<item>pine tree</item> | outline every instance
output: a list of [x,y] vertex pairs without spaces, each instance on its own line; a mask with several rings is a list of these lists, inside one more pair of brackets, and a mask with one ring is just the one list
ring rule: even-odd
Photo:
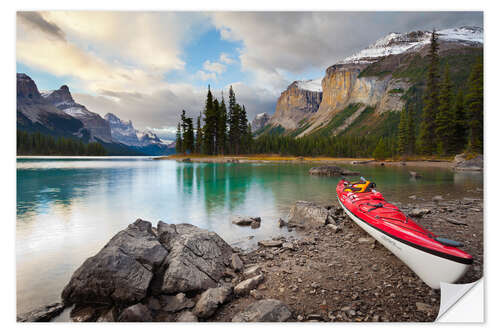
[[373,158],[375,158],[377,160],[384,160],[387,154],[386,151],[386,147],[385,143],[384,138],[380,138],[374,151],[373,152]]
[[201,113],[197,118],[196,136],[195,143],[195,147],[194,151],[199,154],[202,152],[203,132],[202,134],[201,123]]
[[415,154],[416,148],[416,133],[415,122],[414,107],[412,106],[408,108],[408,116],[407,114],[408,122],[408,154],[411,155]]
[[181,129],[181,125],[179,122],[177,126],[176,139],[176,153],[183,153],[183,147]]
[[238,154],[239,152],[239,147],[240,135],[239,128],[240,120],[239,122],[240,114],[239,116],[240,110],[239,105],[236,104],[236,100],[234,92],[232,86],[231,86],[229,90],[229,115],[228,119],[229,123],[229,144],[231,153]]
[[438,113],[436,117],[436,135],[440,152],[446,156],[454,151],[454,134],[455,123],[454,114],[452,106],[452,86],[449,73],[449,67],[446,66],[443,80],[440,85]]
[[248,120],[247,118],[245,106],[244,105],[240,108],[239,117],[239,128],[238,132],[240,133],[239,144],[241,154],[242,153],[246,153],[248,149],[248,143],[249,145],[247,133],[248,133]]
[[215,144],[216,128],[217,122],[216,111],[214,108],[214,102],[213,97],[210,90],[210,86],[209,85],[207,95],[205,108],[204,113],[204,120],[205,124],[203,130],[204,135],[203,136],[203,147],[204,153],[211,155],[215,153]]
[[192,153],[194,150],[194,136],[193,119],[191,118],[185,118],[186,124],[186,133],[183,141],[184,151],[188,153]]
[[217,134],[216,138],[217,146],[217,154],[224,154],[226,145],[227,137],[227,111],[224,99],[223,95],[219,106],[217,122]]
[[425,93],[424,96],[424,106],[420,134],[420,149],[422,154],[433,154],[436,150],[435,134],[436,120],[436,115],[438,111],[439,103],[439,77],[438,68],[439,64],[438,49],[439,49],[436,31],[434,30],[431,36],[430,51],[429,49],[428,57],[430,62],[428,70]]
[[409,128],[408,115],[407,111],[404,107],[400,115],[400,120],[398,128],[398,145],[397,150],[399,154],[404,156],[408,154],[409,150]]
[[467,116],[465,111],[463,90],[461,88],[457,93],[455,98],[454,111],[454,123],[455,127],[453,132],[454,142],[454,152],[459,153],[463,151],[467,143],[468,137],[468,127]]
[[482,153],[483,149],[483,63],[480,57],[473,68],[468,81],[468,92],[465,99],[465,103],[469,122],[469,143],[470,149],[474,152]]

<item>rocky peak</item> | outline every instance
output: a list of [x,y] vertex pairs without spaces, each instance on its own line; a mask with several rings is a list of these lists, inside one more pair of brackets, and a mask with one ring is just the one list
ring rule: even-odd
[[127,145],[137,146],[141,145],[137,135],[137,132],[133,126],[131,121],[123,121],[115,115],[111,113],[107,113],[104,117],[109,124],[111,129],[111,133],[113,140]]
[[261,114],[257,114],[253,121],[252,120],[251,127],[252,131],[255,132],[259,130],[265,126],[268,122],[270,120],[270,116],[266,113],[259,113]]
[[70,105],[75,104],[75,102],[73,98],[67,85],[62,85],[59,89],[43,93],[43,98],[44,96],[45,100],[54,105],[57,106],[65,104]]
[[286,129],[292,129],[297,127],[299,122],[317,111],[322,99],[322,93],[320,89],[318,92],[318,80],[310,80],[306,81],[295,81],[289,85],[287,89],[281,93],[277,103],[276,110],[270,121],[271,124],[281,126]]
[[23,73],[17,73],[16,77],[17,81],[17,100],[20,102],[26,102],[33,101],[31,102],[42,101],[41,96],[35,82],[27,75]]

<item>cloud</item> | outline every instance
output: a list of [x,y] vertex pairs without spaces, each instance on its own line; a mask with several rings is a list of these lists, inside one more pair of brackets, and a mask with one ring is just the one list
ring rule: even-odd
[[235,60],[230,57],[227,53],[221,53],[219,59],[222,63],[227,64],[231,64],[235,63]]
[[217,76],[216,73],[212,72],[208,72],[200,70],[196,72],[196,75],[197,77],[204,81],[214,80],[215,81],[217,80]]
[[26,12],[17,12],[18,19],[35,28],[39,29],[48,35],[56,39],[64,40],[66,39],[65,34],[57,25],[50,22],[44,19],[40,13],[36,12],[31,12],[26,11]]
[[323,69],[363,48],[392,31],[408,31],[419,29],[443,28],[467,24],[482,25],[482,13],[452,12],[261,12],[215,12],[210,14],[213,23],[220,32],[223,39],[242,42],[243,46],[240,50],[239,58],[243,69],[255,75],[255,81],[277,89],[284,88],[285,73],[298,76],[313,69]]
[[222,74],[225,70],[226,72],[226,66],[223,64],[216,62],[212,62],[208,60],[206,60],[203,65],[203,68],[208,71],[211,72],[217,73],[218,74]]

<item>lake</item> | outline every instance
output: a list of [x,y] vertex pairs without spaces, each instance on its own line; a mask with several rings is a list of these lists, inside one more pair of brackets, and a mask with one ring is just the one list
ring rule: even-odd
[[[259,240],[290,233],[285,228],[280,229],[277,222],[280,217],[284,219],[295,200],[306,200],[328,205],[336,201],[335,188],[339,178],[309,176],[310,164],[266,163],[185,163],[168,160],[153,160],[149,158],[17,158],[17,197],[16,246],[17,312],[23,313],[39,306],[58,301],[62,290],[76,268],[87,258],[98,252],[114,234],[139,218],[151,221],[155,225],[158,220],[170,223],[190,223],[216,232],[230,244],[241,247],[251,247]],[[388,201],[407,203],[411,201],[408,197],[415,194],[420,199],[428,199],[440,194],[445,198],[482,197],[483,173],[456,173],[444,168],[389,167],[358,165],[344,165],[348,169],[360,171],[363,176],[375,182]],[[231,223],[232,217],[238,215],[261,216],[261,228],[239,227]],[[407,175],[410,169],[422,174],[422,179],[413,180]]]

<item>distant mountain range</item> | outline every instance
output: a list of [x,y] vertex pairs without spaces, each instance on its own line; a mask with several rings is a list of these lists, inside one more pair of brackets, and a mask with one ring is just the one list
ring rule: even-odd
[[[357,53],[342,60],[327,68],[323,77],[314,80],[294,81],[281,94],[277,102],[274,114],[270,118],[259,114],[252,129],[255,135],[270,134],[286,135],[299,138],[310,135],[318,135],[335,136],[339,135],[376,136],[391,136],[396,132],[399,120],[399,112],[406,106],[414,107],[418,120],[422,109],[422,98],[427,68],[426,55],[429,50],[431,31],[414,31],[406,33],[392,33],[380,39]],[[466,26],[437,31],[438,39],[441,71],[448,63],[452,81],[457,88],[463,88],[473,64],[483,53],[483,28]]]
[[17,128],[30,132],[39,132],[57,137],[61,136],[78,139],[87,142],[99,142],[104,146],[110,155],[166,155],[176,152],[164,142],[155,134],[150,131],[139,131],[134,128],[131,121],[125,122],[113,114],[107,113],[103,119],[99,114],[89,111],[85,106],[75,102],[68,87],[64,85],[57,90],[40,92],[35,83],[29,76],[23,73],[17,73]]

